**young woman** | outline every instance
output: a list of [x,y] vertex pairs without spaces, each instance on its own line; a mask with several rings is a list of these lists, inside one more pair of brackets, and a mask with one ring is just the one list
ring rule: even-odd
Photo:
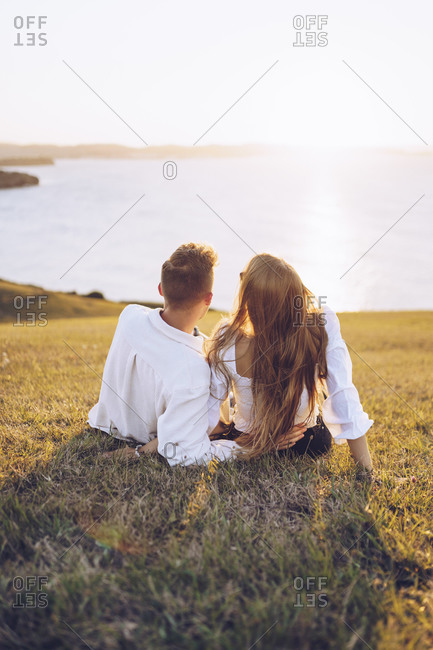
[[[368,469],[373,469],[365,434],[373,423],[362,409],[357,390],[352,382],[352,368],[350,356],[341,335],[339,322],[335,313],[326,306],[321,310],[314,305],[314,296],[304,285],[295,270],[283,260],[268,254],[256,255],[249,263],[241,276],[236,308],[229,319],[220,323],[207,343],[207,357],[213,371],[212,395],[222,400],[232,389],[236,403],[233,421],[227,434],[241,446],[247,457],[251,458],[278,449],[278,441],[297,425],[307,427],[306,432],[297,436],[298,441],[288,445],[294,453],[324,454],[330,447],[332,438],[339,444],[347,439],[354,461]],[[322,416],[319,418],[319,403],[323,393]]]

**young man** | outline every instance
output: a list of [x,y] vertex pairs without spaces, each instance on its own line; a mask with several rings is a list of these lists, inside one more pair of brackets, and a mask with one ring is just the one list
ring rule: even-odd
[[126,456],[149,452],[156,449],[173,466],[207,463],[213,456],[222,461],[232,458],[238,446],[231,440],[210,440],[209,434],[218,421],[219,409],[209,408],[210,369],[202,353],[203,337],[193,335],[194,326],[207,313],[212,299],[213,270],[217,257],[211,246],[189,243],[180,246],[163,265],[159,291],[164,298],[164,308],[151,309],[138,305],[128,305],[121,314],[105,365],[99,400],[89,413],[89,424],[118,438],[134,440],[143,444],[135,449],[127,448],[114,454]]

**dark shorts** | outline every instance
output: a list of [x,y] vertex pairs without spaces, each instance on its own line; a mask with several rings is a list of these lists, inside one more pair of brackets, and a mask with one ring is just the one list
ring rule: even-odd
[[[285,450],[277,451],[280,456],[289,454],[300,455],[306,454],[312,457],[316,457],[325,454],[331,449],[332,443],[332,436],[325,424],[320,416],[318,416],[316,425],[306,430],[302,439],[298,441],[291,447]],[[236,429],[232,422],[229,426],[227,433],[221,435],[221,439],[235,440],[242,433]]]

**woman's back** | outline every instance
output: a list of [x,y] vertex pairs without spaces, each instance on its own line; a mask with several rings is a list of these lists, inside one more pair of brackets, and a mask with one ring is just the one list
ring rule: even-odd
[[[225,365],[231,377],[235,403],[233,421],[237,430],[243,432],[250,432],[254,417],[254,402],[252,388],[253,367],[254,363],[253,359],[254,339],[243,335],[239,337],[235,344],[227,348],[222,355]],[[318,412],[318,405],[310,416],[308,392],[304,385],[295,418],[295,424],[306,422],[306,426],[314,426]]]
[[235,344],[235,362],[236,360],[235,369],[237,374],[242,377],[251,378],[252,376],[253,354],[253,346],[251,345],[253,338],[241,335]]
[[[296,271],[282,259],[268,254],[254,256],[242,273],[237,306],[228,320],[216,330],[209,342],[207,355],[217,380],[223,382],[227,390],[233,390],[237,404],[234,419],[235,427],[247,435],[240,439],[240,444],[248,448],[251,458],[276,448],[276,442],[297,424],[304,423],[307,427],[315,426],[322,381],[328,396],[323,405],[323,419],[334,437],[341,439],[354,439],[362,436],[372,423],[363,411],[357,391],[352,382],[351,360],[341,335],[338,319],[335,313],[327,307],[316,306],[313,294],[305,287]],[[222,396],[224,392],[217,388],[217,395]]]

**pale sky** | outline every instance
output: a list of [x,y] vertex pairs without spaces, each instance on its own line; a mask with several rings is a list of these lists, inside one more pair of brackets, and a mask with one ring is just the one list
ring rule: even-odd
[[[162,1],[125,0],[118,2],[103,0],[77,0],[68,3],[55,0],[24,1],[2,0],[0,11],[1,103],[0,142],[73,144],[102,142],[144,147],[142,142],[62,61],[66,61],[148,144],[192,144],[255,83],[254,87],[201,139],[199,144],[357,145],[430,149],[433,138],[433,94],[431,76],[433,57],[433,3],[423,0],[358,3],[336,0],[325,2],[245,1],[166,0]],[[327,24],[322,27],[328,42],[327,47],[295,47],[294,15],[327,15]],[[15,16],[47,16],[46,26],[16,29],[14,25]],[[27,42],[27,32],[46,32],[47,46],[14,46],[19,30],[21,42]],[[385,105],[366,83],[399,115]],[[305,41],[305,29],[298,38]]]

